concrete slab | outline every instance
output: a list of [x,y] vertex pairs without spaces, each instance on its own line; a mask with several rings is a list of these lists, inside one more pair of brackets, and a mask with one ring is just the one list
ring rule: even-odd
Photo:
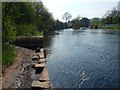
[[37,64],[36,63],[35,68],[42,68],[46,67],[46,64],[44,63],[39,63],[41,64]]
[[44,59],[39,59],[39,61],[37,62],[42,63],[47,61]]
[[40,81],[49,81],[50,80],[49,77],[48,73],[47,68],[44,68],[42,72],[40,73],[39,78]]
[[47,89],[51,88],[50,83],[50,81],[41,82],[39,81],[33,81],[32,84],[32,88],[42,88]]

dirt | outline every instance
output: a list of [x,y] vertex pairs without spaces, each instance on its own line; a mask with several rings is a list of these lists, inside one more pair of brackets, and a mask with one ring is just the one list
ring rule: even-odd
[[[32,79],[31,76],[31,72],[33,64],[32,63],[32,57],[35,51],[33,50],[28,49],[16,46],[17,54],[17,55],[13,64],[9,66],[8,66],[5,68],[4,69],[2,73],[2,88],[30,88],[31,86]],[[1,80],[1,76],[0,78]]]

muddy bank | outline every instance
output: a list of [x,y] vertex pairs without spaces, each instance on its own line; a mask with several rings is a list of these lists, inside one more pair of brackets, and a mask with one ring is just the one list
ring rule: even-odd
[[33,64],[32,59],[31,61],[34,51],[35,50],[32,50],[16,46],[15,49],[16,47],[17,53],[17,57],[15,58],[15,62],[11,65],[7,67],[3,70],[2,83],[2,88],[30,88],[31,86],[32,80],[31,76],[32,72],[31,74],[32,68],[32,64],[33,66],[32,62]]

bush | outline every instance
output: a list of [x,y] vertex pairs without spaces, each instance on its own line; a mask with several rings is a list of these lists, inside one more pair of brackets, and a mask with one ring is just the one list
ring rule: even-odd
[[3,44],[2,47],[2,66],[8,65],[12,64],[16,55],[15,53],[15,49],[14,46],[7,44]]
[[35,35],[41,35],[40,32],[37,31],[37,29],[36,25],[30,25],[25,24],[21,25],[18,25],[17,28],[17,36],[35,36],[33,35],[37,36]]
[[16,29],[14,21],[9,17],[7,17],[3,23],[3,40],[5,40],[5,42],[14,42],[14,41],[16,38]]
[[28,26],[30,25],[23,24],[21,25],[17,25],[17,36],[31,36],[32,31],[30,27]]

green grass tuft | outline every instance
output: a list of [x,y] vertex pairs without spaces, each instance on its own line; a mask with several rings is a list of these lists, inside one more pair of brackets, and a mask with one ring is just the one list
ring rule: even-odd
[[15,53],[15,49],[14,46],[10,45],[5,45],[5,43],[2,47],[2,66],[4,66],[12,64],[16,55]]

